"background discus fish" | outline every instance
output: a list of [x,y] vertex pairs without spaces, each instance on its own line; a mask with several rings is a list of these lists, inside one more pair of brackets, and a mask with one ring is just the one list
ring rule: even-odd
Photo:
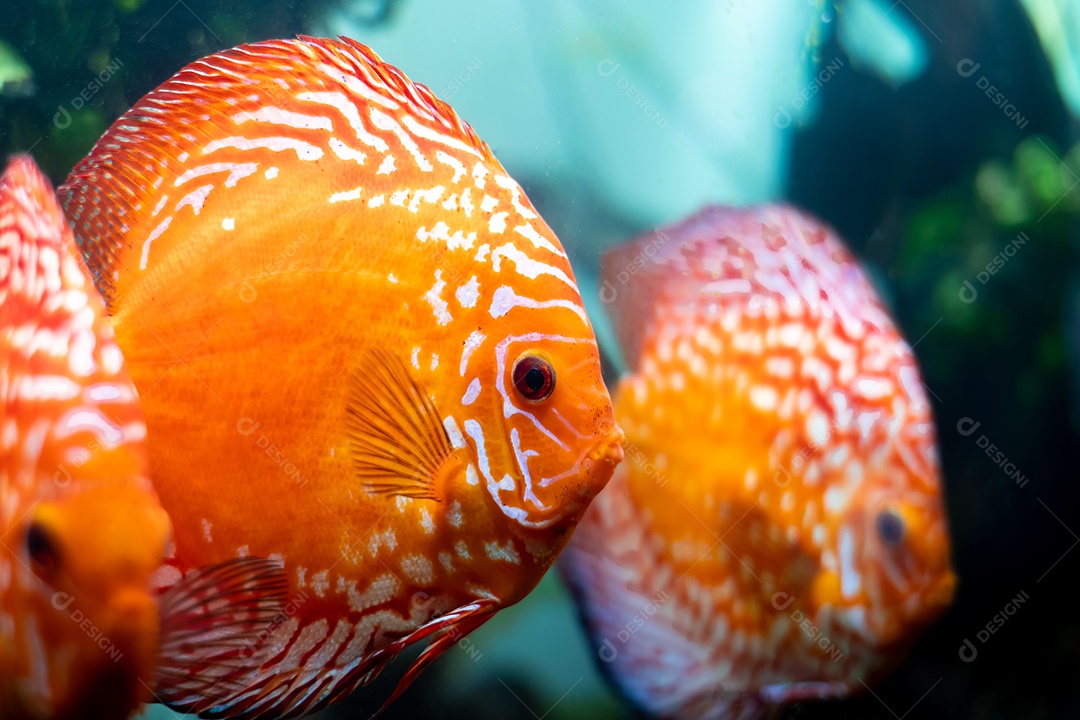
[[583,520],[560,565],[598,650],[601,666],[630,700],[654,716],[676,718],[758,717],[780,702],[858,692],[899,661],[916,636],[951,601],[954,585],[931,412],[913,356],[854,258],[827,227],[789,206],[762,206],[744,210],[710,207],[680,224],[610,251],[604,258],[605,292],[630,368],[616,390],[616,420],[626,432],[626,461]]
[[284,580],[277,563],[257,558],[236,559],[196,569],[162,595],[159,575],[172,527],[148,479],[146,429],[138,398],[104,313],[103,303],[79,259],[77,247],[49,184],[29,156],[14,160],[0,179],[0,400],[3,410],[0,432],[0,710],[3,718],[125,718],[150,697],[159,677],[188,673],[186,644],[197,642],[208,657],[231,658],[244,646],[238,642],[271,620],[283,608]]
[[[154,480],[176,527],[175,578],[189,569],[249,554],[281,561],[289,579],[287,611],[249,639],[247,671],[215,659],[194,672],[195,689],[176,672],[158,695],[173,707],[223,716],[289,716],[324,706],[371,679],[401,648],[433,638],[397,691],[436,655],[534,587],[561,549],[584,509],[621,459],[620,438],[600,371],[594,336],[562,246],[491,152],[450,108],[357,42],[303,38],[246,45],[194,62],[117,120],[60,192],[126,355],[147,416]],[[205,688],[221,672],[229,677],[228,687]],[[190,644],[189,665],[198,666],[200,648]]]

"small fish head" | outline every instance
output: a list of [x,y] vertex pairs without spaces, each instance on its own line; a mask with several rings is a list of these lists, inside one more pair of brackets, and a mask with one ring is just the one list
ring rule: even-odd
[[54,707],[62,714],[66,706],[94,701],[96,708],[117,708],[116,717],[151,699],[140,682],[152,687],[156,660],[159,622],[156,597],[151,593],[150,577],[163,563],[165,547],[171,535],[171,523],[146,482],[127,481],[96,482],[35,504],[21,525],[21,554],[32,575],[27,606],[38,624],[53,689]]
[[836,571],[823,571],[815,584],[815,594],[818,602],[828,602],[836,611],[839,624],[879,649],[907,645],[951,603],[957,579],[951,567],[949,536],[940,492],[917,492],[912,484],[926,484],[915,478],[903,494],[892,492],[889,487],[876,487],[852,505],[836,526],[832,551],[836,559]]
[[501,418],[506,440],[499,466],[490,468],[497,485],[490,489],[498,508],[524,528],[550,530],[562,536],[565,530],[573,527],[596,494],[604,487],[622,456],[622,432],[615,423],[610,396],[602,379],[598,351],[590,330],[588,337],[574,337],[540,331],[507,338],[496,348],[495,385],[501,399]]

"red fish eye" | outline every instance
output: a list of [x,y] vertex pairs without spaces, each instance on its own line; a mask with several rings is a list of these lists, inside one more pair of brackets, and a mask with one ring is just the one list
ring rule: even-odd
[[53,571],[58,561],[58,556],[55,544],[47,531],[37,523],[31,523],[27,532],[26,541],[27,550],[31,560],[37,569],[46,572]]
[[513,368],[513,384],[520,395],[527,400],[534,402],[542,401],[549,397],[555,388],[555,373],[550,363],[539,357],[532,355],[525,355],[518,359]]

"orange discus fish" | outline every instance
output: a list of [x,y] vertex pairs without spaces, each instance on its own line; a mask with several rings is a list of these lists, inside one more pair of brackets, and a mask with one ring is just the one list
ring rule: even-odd
[[166,553],[172,526],[149,481],[145,423],[133,385],[104,314],[103,303],[79,259],[77,247],[50,186],[30,157],[15,159],[0,180],[0,484],[0,716],[5,720],[59,718],[126,718],[149,699],[158,675],[171,669],[186,675],[184,644],[195,640],[213,657],[230,657],[245,647],[243,640],[281,611],[284,589],[280,570],[264,559],[234,560],[190,574],[161,598],[155,578]]
[[561,550],[589,502],[604,486],[621,457],[621,438],[602,379],[596,343],[564,249],[487,147],[450,107],[356,42],[302,38],[246,45],[194,62],[145,98],[116,122],[61,188],[63,203],[109,310],[146,413],[155,483],[176,528],[175,575],[232,557],[254,555],[283,562],[289,581],[289,599],[279,620],[251,638],[249,672],[207,661],[195,682],[223,674],[231,682],[208,693],[164,682],[158,695],[175,708],[226,717],[291,716],[321,708],[366,683],[404,647],[431,639],[397,692],[442,651],[533,588]]
[[605,254],[605,292],[630,368],[616,389],[616,420],[626,432],[626,461],[584,518],[560,565],[598,649],[601,666],[633,703],[657,718],[758,718],[786,701],[859,692],[898,661],[915,638],[951,601],[954,584],[931,411],[913,356],[856,261],[830,229],[786,205],[742,210],[712,207],[673,228],[647,235]]

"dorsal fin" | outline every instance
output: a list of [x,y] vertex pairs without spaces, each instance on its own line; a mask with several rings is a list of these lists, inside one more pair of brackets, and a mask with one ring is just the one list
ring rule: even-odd
[[[39,312],[44,297],[68,289],[83,289],[85,274],[81,265],[76,259],[77,272],[66,265],[67,259],[77,257],[74,241],[51,185],[29,155],[15,156],[0,177],[0,288],[0,307],[7,312]],[[53,252],[59,261],[46,266],[40,259],[40,254],[46,249]],[[96,315],[100,314],[100,305],[94,293],[90,293],[88,303]],[[73,308],[68,315],[82,308]]]
[[[20,155],[13,158],[5,169],[0,180],[0,190],[5,207],[10,206],[4,217],[17,226],[25,225],[26,229],[34,232],[23,232],[23,240],[50,245],[58,251],[67,249],[67,244],[58,240],[67,237],[67,230],[51,185],[29,155]],[[6,274],[0,277],[7,278]]]
[[744,207],[708,206],[683,221],[654,232],[646,233],[605,252],[602,263],[604,283],[601,296],[618,334],[628,368],[636,368],[641,345],[662,316],[668,319],[684,313],[691,322],[699,312],[722,312],[725,304],[746,302],[749,296],[782,298],[785,302],[801,302],[816,313],[827,305],[825,312],[838,314],[848,327],[861,324],[879,329],[891,325],[875,291],[852,254],[826,225],[793,206],[781,204]]
[[[753,212],[721,206],[708,206],[677,224],[637,236],[606,251],[601,259],[604,284],[601,296],[616,330],[628,368],[636,369],[641,346],[661,315],[693,307],[704,282],[717,276],[714,268],[703,268],[699,258],[706,256],[722,266],[726,257],[738,253],[738,245],[761,230]],[[704,253],[700,245],[713,245],[712,249]]]
[[[330,40],[302,36],[293,40],[274,40],[239,46],[191,63],[120,117],[72,172],[57,194],[75,229],[77,241],[97,286],[111,309],[117,302],[123,275],[146,265],[146,237],[164,234],[172,217],[164,208],[167,195],[182,196],[198,189],[208,164],[228,153],[246,152],[254,160],[269,156],[280,164],[295,162],[306,151],[331,159],[355,181],[358,161],[366,154],[366,172],[374,177],[380,158],[376,153],[396,131],[409,132],[414,143],[437,142],[494,162],[489,149],[467,123],[425,86],[414,83],[368,48],[350,39]],[[256,171],[233,157],[226,187],[231,187]],[[193,196],[184,212],[195,212],[206,195]],[[327,131],[337,143],[337,156],[327,146]],[[256,126],[260,136],[249,137]],[[318,137],[318,145],[305,141]],[[370,147],[357,138],[371,140]]]
[[[133,459],[138,456],[142,475],[145,471],[145,450],[141,435],[132,436],[120,431],[130,422],[143,423],[142,411],[125,363],[115,361],[120,355],[100,295],[94,290],[49,181],[29,156],[14,157],[0,179],[0,385],[0,403],[9,402],[5,409],[29,424],[32,418],[52,417],[60,424],[73,407],[101,413],[102,425],[84,425],[79,433],[88,433],[102,446],[115,446],[120,439]],[[33,383],[35,378],[67,377],[82,390],[71,398],[49,393],[21,393],[16,390],[21,382]],[[88,477],[99,462],[119,463],[119,456],[99,452],[83,469]],[[46,447],[61,448],[70,436],[68,430],[50,436]],[[102,382],[113,387],[108,400],[87,390]],[[40,338],[52,337],[52,344],[42,345]],[[118,465],[109,470],[110,476],[118,476]],[[43,332],[25,333],[26,327],[33,327]],[[54,351],[53,346],[66,348],[63,352]],[[70,470],[61,464],[61,473]]]

